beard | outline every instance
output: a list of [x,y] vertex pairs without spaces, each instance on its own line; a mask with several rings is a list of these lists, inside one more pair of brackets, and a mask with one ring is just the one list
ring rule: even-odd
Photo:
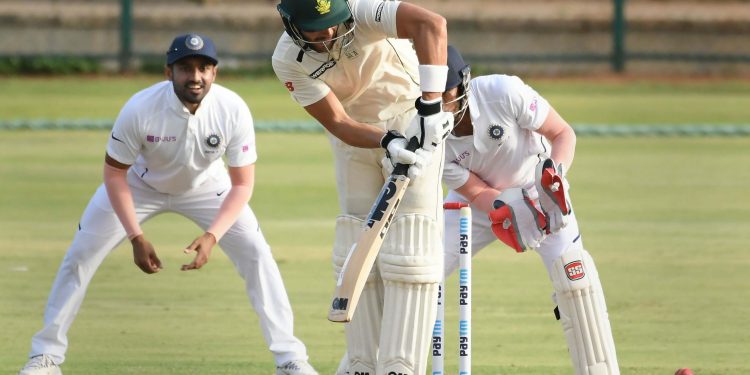
[[177,97],[184,103],[197,104],[201,102],[208,92],[210,85],[202,83],[190,82],[180,85],[173,81],[173,87]]

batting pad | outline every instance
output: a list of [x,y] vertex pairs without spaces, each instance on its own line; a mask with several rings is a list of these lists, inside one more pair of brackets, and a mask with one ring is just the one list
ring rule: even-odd
[[344,352],[344,354],[341,359],[337,369],[335,373],[335,375],[348,375],[348,367],[349,361],[347,352]]
[[[337,280],[347,257],[350,251],[357,241],[360,235],[363,231],[363,226],[364,220],[348,215],[341,215],[336,218],[335,235],[333,250],[333,266],[334,276]],[[371,273],[367,280],[371,282],[373,273]]]
[[407,214],[394,219],[382,245],[381,250],[376,263],[383,279],[393,281],[399,281],[407,283],[437,283],[442,280],[443,268],[443,247],[441,234],[436,221],[424,215],[416,214]]
[[383,313],[383,284],[379,277],[373,281],[367,281],[364,287],[357,307],[350,323],[345,325],[345,329],[347,341],[348,367],[349,374],[375,374],[375,367],[378,357],[378,345],[381,332],[381,320]]
[[427,360],[437,308],[437,283],[408,283],[385,280],[385,295],[379,358],[377,366],[377,374],[400,374],[409,375],[424,374],[427,366]]
[[571,359],[577,375],[619,375],[619,369],[606,305],[598,273],[592,258],[587,251],[581,248],[575,248],[567,251],[554,261],[551,273],[560,315],[560,319],[569,348]]
[[[377,354],[381,323],[383,294],[382,282],[374,267],[368,278],[361,295],[359,303],[351,322],[345,326],[347,341],[347,353],[342,360],[337,373],[349,374],[360,373],[375,374],[375,364],[377,360]],[[336,220],[336,234],[333,251],[334,275],[337,279],[350,250],[354,246],[363,230],[363,220],[349,215],[339,215]]]

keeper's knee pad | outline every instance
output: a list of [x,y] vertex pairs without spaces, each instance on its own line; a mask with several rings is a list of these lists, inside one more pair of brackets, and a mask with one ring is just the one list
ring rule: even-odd
[[555,298],[558,305],[560,320],[568,343],[569,351],[574,368],[577,375],[619,375],[619,371],[613,338],[602,288],[597,270],[592,258],[587,251],[581,248],[574,248],[564,253],[554,261],[551,270],[551,277],[555,291]]
[[400,281],[408,283],[437,283],[441,281],[443,272],[443,245],[440,230],[436,221],[424,215],[416,214],[407,214],[395,218],[385,238],[376,262],[378,268],[384,280]]

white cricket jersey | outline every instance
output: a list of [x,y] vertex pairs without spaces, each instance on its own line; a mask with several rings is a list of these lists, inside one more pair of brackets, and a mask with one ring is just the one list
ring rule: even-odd
[[171,194],[179,194],[201,185],[212,177],[223,178],[227,175],[222,156],[226,154],[228,165],[234,167],[250,165],[257,159],[252,115],[244,100],[232,91],[214,83],[194,114],[190,113],[175,94],[171,81],[164,81],[138,92],[125,104],[116,120],[107,147],[107,153],[122,164],[133,165],[128,172],[160,192]]
[[473,78],[470,83],[469,105],[474,134],[460,137],[451,134],[446,141],[446,156],[443,180],[450,189],[454,190],[465,184],[471,171],[489,185],[499,190],[511,187],[533,188],[535,167],[539,160],[536,155],[540,153],[550,153],[550,146],[546,139],[535,131],[542,125],[550,110],[549,103],[518,77],[503,75],[490,75]]
[[[418,60],[410,40],[396,38],[396,12],[400,1],[364,0],[349,0],[356,25],[354,41],[343,50],[339,59],[331,59],[327,53],[318,53],[312,50],[303,51],[286,32],[280,37],[272,57],[273,68],[277,76],[289,91],[293,99],[304,107],[315,103],[324,98],[330,91],[334,93],[350,116],[360,122],[373,123],[389,119],[414,107],[414,102],[421,94],[419,87]],[[333,50],[339,49],[337,40]]]

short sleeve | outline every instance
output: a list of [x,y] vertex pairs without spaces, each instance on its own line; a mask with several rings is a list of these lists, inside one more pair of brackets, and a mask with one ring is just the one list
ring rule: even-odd
[[[287,35],[283,35],[272,58],[272,66],[277,77],[285,87],[290,94],[293,100],[304,107],[315,103],[321,100],[330,92],[330,88],[323,81],[313,78],[306,74],[296,62],[296,57],[294,56],[294,50],[302,52],[290,39]],[[322,64],[329,64],[332,62],[326,62]]]
[[537,130],[543,123],[549,114],[550,106],[548,102],[532,88],[526,84],[518,77],[511,77],[508,81],[507,92],[511,101],[515,114],[518,125],[522,128],[533,130]]
[[232,135],[227,145],[226,156],[228,166],[233,167],[239,167],[254,164],[257,160],[257,153],[253,119],[250,111],[247,105],[240,97],[236,97],[237,105],[237,112],[235,116],[235,122]]
[[382,33],[384,37],[393,38],[397,38],[397,33],[396,16],[397,10],[401,2],[390,0],[359,0],[353,3],[353,10],[354,16],[357,21],[357,27],[365,28]]
[[123,164],[130,165],[134,164],[141,148],[141,143],[142,137],[139,136],[138,125],[138,117],[136,112],[131,108],[135,107],[131,101],[125,105],[119,114],[113,127],[107,146],[107,154],[117,161]]
[[448,160],[445,164],[443,172],[443,181],[448,188],[452,190],[456,190],[465,184],[468,180],[470,174],[469,170],[458,164]]

